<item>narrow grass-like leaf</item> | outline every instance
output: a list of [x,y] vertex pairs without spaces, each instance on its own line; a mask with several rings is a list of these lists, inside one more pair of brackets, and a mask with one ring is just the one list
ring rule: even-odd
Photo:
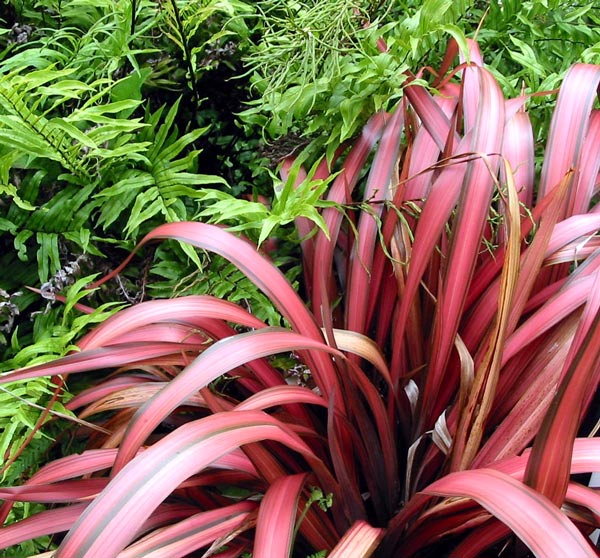
[[255,394],[236,406],[234,410],[264,410],[270,407],[295,403],[312,404],[327,407],[327,404],[322,397],[307,388],[299,386],[285,385],[262,390]]
[[[600,67],[586,64],[575,64],[568,72],[563,81],[552,120],[540,183],[539,195],[543,196],[558,183],[570,169],[578,169],[584,140],[589,124],[589,119],[600,81]],[[575,191],[571,189],[562,217],[567,217],[575,213],[581,213],[587,210],[588,200],[580,200],[581,205],[575,208]]]
[[485,424],[491,411],[501,366],[510,314],[519,276],[520,242],[518,196],[509,162],[505,161],[505,170],[507,194],[507,203],[506,218],[508,237],[504,268],[502,272],[497,314],[487,345],[485,356],[477,368],[468,401],[458,427],[453,444],[452,466],[454,470],[462,470],[468,467],[475,457],[483,437]]
[[449,497],[465,497],[472,498],[505,524],[530,548],[537,558],[563,558],[567,556],[587,557],[592,558],[597,555],[585,538],[559,509],[543,496],[513,478],[490,469],[478,469],[454,473],[440,479],[425,489],[426,493]]
[[400,140],[403,129],[403,112],[399,107],[392,116],[386,126],[370,170],[364,195],[365,203],[369,204],[372,215],[366,211],[361,212],[358,228],[357,237],[354,242],[347,287],[347,297],[345,325],[347,329],[361,333],[365,333],[368,325],[366,322],[370,288],[370,279],[375,248],[377,243],[379,219],[383,211],[382,201],[393,199],[393,189],[396,185],[398,178],[394,176],[400,145]]
[[369,558],[376,549],[383,533],[382,529],[376,528],[363,521],[357,521],[344,535],[340,541],[327,557],[332,558]]
[[[451,555],[454,558],[475,558],[483,553],[488,548],[510,535],[511,531],[509,527],[503,523],[493,520],[488,521],[479,528],[472,530],[469,534],[453,551]],[[571,504],[578,505],[588,509],[597,515],[600,503],[600,497],[593,489],[573,483],[570,483],[568,488],[566,501]]]
[[257,520],[256,535],[253,552],[254,558],[288,558],[291,552],[299,499],[306,479],[305,473],[291,476],[281,477],[270,486],[261,502]]
[[417,432],[430,427],[447,402],[439,394],[444,375],[444,370],[450,357],[467,292],[474,270],[483,231],[487,218],[494,185],[493,177],[498,167],[498,158],[493,154],[499,152],[502,144],[504,121],[504,102],[498,85],[489,72],[483,69],[471,67],[470,71],[477,80],[471,83],[480,93],[470,152],[481,153],[481,157],[467,163],[467,172],[459,201],[456,221],[453,226],[452,239],[443,288],[438,301],[440,310],[436,314],[433,336],[432,359],[427,370],[426,380],[422,391],[421,410]]
[[78,345],[82,350],[94,348],[105,345],[110,341],[118,340],[120,335],[126,332],[131,331],[143,325],[168,321],[194,324],[196,317],[208,317],[233,322],[249,327],[260,328],[265,324],[240,307],[232,303],[208,296],[187,296],[173,299],[148,301],[123,310],[112,316],[83,338]]
[[574,203],[574,212],[581,213],[587,211],[593,196],[597,183],[598,176],[600,168],[600,159],[597,155],[600,144],[600,110],[593,110],[581,154],[578,181],[575,188]]
[[67,403],[66,408],[74,410],[94,402],[115,392],[145,384],[149,381],[150,377],[144,377],[140,375],[126,375],[124,374],[119,376],[108,379],[101,383],[80,392]]
[[551,200],[541,217],[539,226],[533,241],[525,253],[521,263],[521,268],[518,283],[507,329],[509,334],[513,332],[519,320],[539,274],[544,258],[544,254],[552,238],[552,233],[557,223],[561,207],[564,202],[570,177],[568,174],[552,192]]
[[279,353],[309,349],[330,352],[343,359],[342,354],[319,341],[284,330],[265,328],[219,341],[207,349],[191,364],[169,383],[154,397],[139,409],[129,425],[114,467],[115,471],[119,471],[134,455],[155,427],[189,396],[222,375],[249,361]]
[[74,555],[87,558],[116,555],[129,544],[145,520],[152,512],[180,483],[230,451],[242,445],[267,439],[279,441],[309,458],[315,459],[307,445],[294,435],[278,421],[261,412],[253,411],[241,411],[234,413],[219,413],[184,425],[165,437],[140,455],[120,472],[86,510],[56,552],[56,558],[66,558]]
[[535,175],[534,138],[533,132],[528,114],[524,111],[518,111],[507,123],[504,130],[504,137],[502,149],[503,156],[509,163],[514,175],[514,181],[517,189],[519,200],[525,207],[530,208],[533,200]]
[[556,392],[556,386],[568,354],[568,350],[576,325],[576,315],[572,318],[565,319],[562,328],[568,332],[553,332],[545,338],[541,346],[543,351],[525,370],[514,376],[522,381],[517,385],[508,381],[496,403],[497,425],[479,452],[473,463],[473,468],[492,466],[498,460],[521,452],[530,445],[537,432]]
[[541,427],[534,444],[526,475],[527,483],[546,496],[557,505],[561,505],[568,485],[572,449],[579,425],[583,403],[587,390],[595,391],[597,380],[592,385],[592,380],[596,374],[597,364],[600,359],[600,345],[597,341],[600,330],[600,273],[596,272],[595,281],[584,315],[574,341],[574,349],[569,367]]
[[[410,177],[406,184],[406,200],[418,200],[427,198],[433,182],[432,177],[445,143],[437,144],[426,126],[420,126],[416,134],[409,162],[408,178]],[[441,95],[431,98],[426,91],[413,86],[406,89],[407,95],[412,95],[413,101],[423,96],[426,102],[434,101],[440,107],[447,120],[439,119],[443,124],[442,129],[435,131],[441,135],[445,131],[447,137],[450,132],[450,120],[458,102],[459,93],[451,84],[441,88]]]
[[4,383],[44,376],[75,373],[106,368],[115,368],[133,363],[141,363],[145,361],[152,361],[161,357],[171,355],[179,355],[179,360],[182,360],[181,355],[188,353],[196,354],[199,349],[198,345],[182,343],[155,342],[126,343],[119,346],[94,349],[86,352],[72,354],[55,361],[14,371],[0,376],[0,383]]
[[339,350],[346,351],[362,357],[375,366],[387,383],[391,386],[391,375],[388,369],[385,359],[376,343],[366,336],[354,331],[335,329],[332,330],[336,345]]
[[256,504],[252,502],[242,502],[197,514],[151,533],[118,554],[117,558],[159,558],[167,556],[185,556],[201,547],[209,545],[223,536],[235,531],[240,528],[256,508]]
[[0,548],[4,548],[15,545],[30,539],[58,533],[69,530],[83,511],[89,505],[89,501],[68,506],[44,511],[33,515],[17,523],[0,528]]
[[594,277],[585,276],[573,277],[571,283],[566,288],[562,289],[554,296],[549,299],[541,308],[519,327],[507,341],[503,358],[504,364],[535,339],[563,320],[571,313],[584,304],[594,281]]
[[92,450],[87,450],[80,454],[71,455],[58,459],[47,464],[34,474],[28,482],[37,484],[55,482],[93,473],[112,467],[117,451],[116,449],[94,449]]
[[[576,438],[574,442],[570,470],[570,474],[588,473],[596,471],[600,468],[600,438]],[[522,455],[508,457],[494,464],[494,469],[520,480],[524,479],[527,466],[531,453],[531,449],[526,449]]]
[[[403,293],[400,301],[394,338],[400,340],[394,344],[391,370],[393,374],[393,380],[395,384],[400,380],[399,376],[402,370],[402,340],[407,329],[410,312],[423,277],[428,267],[433,252],[445,225],[458,199],[460,192],[460,187],[466,172],[466,165],[459,160],[458,162],[449,162],[442,169],[434,183],[419,218],[411,251],[411,257]],[[458,153],[462,152],[467,146],[464,139],[457,148]]]
[[[159,382],[153,382],[129,388],[128,388],[99,399],[82,410],[78,415],[82,418],[86,418],[97,413],[100,413],[122,409],[128,409],[137,408],[141,406],[160,391],[165,385],[165,383]],[[195,394],[185,400],[184,405],[195,407],[206,407],[206,403],[200,394]]]
[[[440,106],[426,89],[419,85],[409,85],[404,89],[405,94],[417,112],[422,121],[423,125],[435,142],[440,152],[445,150],[447,140],[451,131],[451,122]],[[457,133],[454,137],[455,144],[458,145],[459,137]]]
[[[344,216],[336,207],[324,208],[323,215],[329,235],[329,239],[321,230],[317,235],[315,243],[315,257],[313,266],[312,305],[314,315],[319,318],[331,311],[326,300],[335,300],[335,294],[323,292],[324,289],[331,289],[334,251]],[[333,182],[327,197],[327,201],[342,204],[346,204],[352,201],[352,194],[367,158],[381,134],[385,123],[385,114],[377,113],[369,121],[363,129],[360,137],[354,145],[345,160],[342,170]]]
[[[295,330],[314,339],[323,339],[313,316],[308,312],[301,299],[281,272],[266,258],[260,255],[251,244],[214,225],[194,222],[180,222],[161,225],[145,236],[128,258],[103,281],[120,272],[129,262],[139,247],[153,240],[175,239],[199,248],[214,252],[224,257],[233,263],[262,290],[290,323]],[[309,360],[315,359],[312,367],[315,380],[326,397],[335,383],[335,373],[330,359],[322,353],[316,352],[309,356]]]

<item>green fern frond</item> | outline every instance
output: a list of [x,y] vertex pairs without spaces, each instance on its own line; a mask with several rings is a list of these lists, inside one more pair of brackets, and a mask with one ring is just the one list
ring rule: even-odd
[[[11,196],[15,202],[8,208],[6,229],[13,234],[21,257],[25,258],[33,239],[37,245],[38,274],[42,283],[60,268],[60,238],[70,238],[83,249],[94,251],[83,239],[89,238],[93,223],[91,214],[94,208],[90,201],[95,191],[105,185],[113,167],[123,162],[127,165],[150,164],[144,153],[150,146],[149,142],[137,140],[136,136],[146,124],[139,118],[120,117],[138,106],[141,102],[133,99],[109,101],[111,86],[101,79],[89,85],[73,78],[73,70],[46,69],[29,72],[15,71],[0,74],[0,111],[5,115],[0,121],[0,191]],[[17,168],[19,174],[25,173],[18,187],[10,181]]]
[[[48,69],[30,72],[25,76],[15,71],[0,76],[0,104],[5,115],[0,124],[0,142],[32,157],[37,157],[57,161],[69,172],[82,178],[90,178],[90,172],[79,156],[65,128],[46,116],[58,105],[65,103],[78,91],[89,89],[85,84],[67,79],[72,72]],[[50,93],[54,93],[54,100],[49,108],[44,107],[45,101]],[[59,87],[59,81],[66,81],[67,83]],[[47,86],[54,81],[54,87]]]
[[[168,0],[162,4],[162,28],[165,35],[178,49],[186,67],[186,78],[197,102],[200,103],[202,93],[198,88],[198,77],[201,72],[211,67],[210,58],[207,54],[208,47],[235,33],[228,25],[236,16],[242,14],[246,15],[253,12],[252,5],[238,0]],[[240,33],[239,25],[241,20],[237,19],[238,28],[235,32]]]
[[180,100],[177,100],[165,116],[163,123],[159,125],[164,108],[146,116],[148,127],[140,132],[139,139],[150,148],[144,153],[144,162],[135,169],[131,169],[123,173],[121,180],[96,195],[101,211],[98,221],[105,229],[117,220],[126,209],[130,212],[124,227],[127,237],[135,236],[143,224],[159,215],[168,222],[180,221],[189,217],[189,210],[184,200],[188,201],[203,197],[197,186],[209,184],[227,185],[223,178],[194,172],[195,161],[199,152],[190,148],[197,139],[206,133],[207,128],[200,128],[180,136],[174,121],[178,113]]
[[197,217],[212,222],[230,225],[229,231],[242,231],[260,245],[271,236],[276,234],[278,229],[292,222],[299,217],[305,217],[311,221],[328,236],[328,232],[325,222],[317,208],[325,206],[329,203],[321,199],[323,194],[337,174],[332,174],[326,181],[313,179],[320,161],[315,162],[300,185],[295,184],[300,169],[306,157],[305,152],[297,158],[284,182],[272,175],[274,187],[272,207],[268,207],[262,203],[237,198],[227,192],[211,189],[202,190],[199,194],[207,206]]

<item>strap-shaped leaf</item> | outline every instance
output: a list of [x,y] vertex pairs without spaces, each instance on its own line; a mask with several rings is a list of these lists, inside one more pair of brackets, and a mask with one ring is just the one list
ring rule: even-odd
[[299,452],[312,461],[317,460],[309,447],[280,422],[264,413],[255,411],[241,411],[233,413],[220,413],[183,425],[141,454],[118,474],[86,510],[56,552],[56,558],[67,558],[74,555],[83,558],[94,558],[98,556],[115,556],[131,542],[141,526],[157,507],[181,482],[200,471],[220,457],[242,445],[267,439],[278,441]]
[[515,479],[491,469],[478,469],[450,474],[427,487],[424,492],[447,497],[463,497],[472,498],[505,524],[530,548],[537,558],[563,558],[567,556],[582,558],[596,558],[596,553],[586,539],[573,524],[551,501]]
[[289,558],[292,548],[295,523],[298,510],[298,503],[306,478],[305,473],[289,476],[281,477],[270,486],[261,502],[257,520],[256,534],[253,552],[254,558]]

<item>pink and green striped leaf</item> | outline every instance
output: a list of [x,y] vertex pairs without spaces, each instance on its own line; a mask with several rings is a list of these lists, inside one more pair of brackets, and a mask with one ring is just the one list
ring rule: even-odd
[[400,147],[400,141],[403,130],[403,112],[399,107],[387,123],[370,169],[364,195],[364,203],[369,204],[370,212],[362,210],[359,221],[357,236],[353,244],[347,288],[347,295],[345,327],[351,331],[365,333],[368,326],[366,322],[371,287],[370,280],[374,254],[378,240],[379,219],[383,212],[383,201],[392,199],[397,179],[394,175]]
[[356,521],[345,534],[328,556],[328,558],[368,558],[373,555],[381,538],[383,533],[382,529],[373,527],[364,521]]
[[208,296],[188,296],[166,300],[158,300],[148,301],[123,310],[112,316],[84,337],[77,345],[83,350],[100,347],[118,342],[121,335],[134,330],[150,323],[162,323],[166,322],[195,325],[198,318],[207,318],[218,319],[236,323],[249,327],[258,328],[264,327],[265,324],[235,304]]
[[279,478],[270,486],[261,502],[257,520],[256,534],[254,543],[253,556],[257,558],[289,558],[293,545],[293,538],[300,496],[306,480],[306,474],[298,474]]
[[244,523],[248,523],[247,528],[253,526],[248,521],[256,508],[256,504],[252,502],[242,502],[235,504],[196,514],[151,533],[118,554],[117,558],[158,558],[168,556],[185,556],[202,547],[209,546],[220,538],[243,527]]
[[135,454],[151,432],[176,408],[195,392],[206,386],[212,381],[235,368],[250,361],[279,353],[305,350],[310,349],[314,352],[328,352],[342,358],[342,354],[321,342],[289,331],[272,328],[265,328],[221,340],[207,349],[191,364],[172,380],[155,396],[139,409],[129,425],[114,467],[115,472],[120,470]]
[[531,550],[537,558],[564,558],[565,556],[596,557],[596,553],[587,540],[572,523],[551,501],[522,483],[506,475],[490,469],[479,469],[449,474],[427,487],[424,493],[447,497],[462,497],[471,498],[476,501],[511,529]]
[[600,333],[600,272],[596,272],[593,286],[571,348],[571,353],[566,362],[567,370],[552,403],[536,437],[527,469],[526,480],[528,484],[546,496],[557,505],[562,505],[568,484],[572,452],[587,391],[596,391],[598,381],[597,364],[600,360],[600,345],[597,340]]
[[144,522],[167,496],[182,482],[194,474],[202,470],[220,457],[243,445],[268,439],[280,442],[297,451],[314,464],[318,461],[308,446],[280,422],[264,413],[255,411],[241,411],[233,413],[220,413],[183,425],[131,461],[110,483],[85,511],[56,552],[56,558],[65,558],[74,555],[84,558],[91,558],[99,555],[114,556],[129,545]]
[[[156,240],[173,239],[219,254],[233,263],[264,292],[296,331],[314,339],[322,339],[321,332],[313,316],[309,313],[301,299],[285,277],[268,259],[259,254],[254,246],[217,226],[196,222],[178,222],[161,225],[145,236],[128,258],[108,276],[103,279],[104,281],[118,273],[126,266],[139,248],[149,242]],[[330,359],[320,351],[308,355],[315,380],[326,397],[336,383],[333,365]]]

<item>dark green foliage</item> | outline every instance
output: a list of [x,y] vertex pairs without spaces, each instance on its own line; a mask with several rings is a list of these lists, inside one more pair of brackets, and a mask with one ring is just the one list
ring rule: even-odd
[[600,54],[599,2],[582,3],[573,1],[565,2],[552,1],[544,2],[537,0],[522,2],[510,0],[502,2],[477,2],[469,19],[472,26],[476,19],[483,19],[477,39],[491,68],[497,70],[498,79],[505,88],[511,88],[511,93],[519,93],[523,84],[531,92],[556,88],[564,72],[576,61],[591,63],[597,62]]
[[[214,293],[251,306],[259,317],[274,324],[280,319],[269,301],[250,283],[220,261],[210,261],[184,245],[171,247],[169,260],[155,259],[150,249],[126,273],[92,294],[85,292],[91,273],[107,273],[146,232],[163,222],[191,219],[206,208],[204,186],[228,187],[223,175],[234,181],[233,194],[247,189],[260,157],[254,140],[230,150],[236,132],[234,108],[239,112],[244,93],[235,106],[226,105],[222,90],[232,88],[224,82],[239,69],[238,34],[247,34],[245,20],[237,16],[252,12],[243,2],[169,2],[105,0],[83,8],[77,1],[43,2],[16,2],[2,12],[5,24],[0,39],[0,264],[7,272],[0,274],[0,367],[2,371],[62,356],[72,349],[72,341],[112,310],[103,301],[138,302],[149,296],[169,297],[181,292]],[[8,387],[0,396],[0,408],[11,413],[0,417],[0,450],[6,460],[27,444],[16,465],[10,468],[11,479],[43,459],[41,450],[49,439],[40,432],[29,442],[27,437],[50,399],[50,384],[42,380]],[[92,315],[82,315],[72,307],[76,301],[100,309]],[[203,168],[208,158],[200,156],[202,148],[210,148],[213,160],[207,173]],[[67,295],[66,307],[54,300],[58,295]],[[267,173],[262,180],[264,190],[271,180]],[[26,286],[41,288],[42,298]]]
[[[391,107],[401,96],[407,70],[438,66],[446,36],[451,35],[463,46],[465,37],[477,39],[485,59],[508,95],[517,95],[523,86],[527,93],[555,89],[567,70],[577,60],[596,64],[600,59],[599,3],[564,2],[543,0],[492,2],[439,0],[391,2],[340,2],[336,0],[293,2],[271,0],[257,3],[262,16],[262,34],[255,40],[246,60],[252,72],[252,82],[258,95],[242,118],[261,126],[275,139],[294,137],[295,133],[331,147],[354,135],[374,111]],[[539,112],[538,124],[549,121],[549,110]],[[545,98],[534,99],[533,103],[549,103]],[[389,49],[385,52],[381,51],[381,38]],[[539,124],[541,139],[547,131]]]
[[[138,2],[133,15],[131,2],[107,0],[85,10],[76,2],[16,2],[7,24],[4,55],[0,61],[0,110],[3,114],[0,130],[0,193],[4,205],[0,212],[0,228],[3,232],[2,266],[15,272],[0,280],[0,285],[19,307],[22,321],[34,297],[13,295],[25,285],[41,285],[82,254],[93,257],[113,254],[112,246],[130,248],[131,242],[161,222],[190,218],[197,210],[198,187],[209,183],[224,185],[223,178],[202,174],[198,166],[198,140],[208,132],[208,126],[195,127],[191,114],[185,73],[164,72],[165,67],[174,69],[179,46],[168,31],[173,24],[168,12],[155,2]],[[212,31],[195,31],[194,56],[199,57],[202,47],[219,40]],[[197,2],[196,15],[213,16],[218,9]],[[27,36],[15,37],[12,26],[27,27]],[[198,261],[190,250],[179,264],[186,267],[188,258]],[[179,89],[178,94],[164,87]]]
[[[600,2],[556,1],[531,0],[525,2],[514,0],[500,2],[494,0],[490,2],[475,2],[472,10],[465,15],[464,23],[473,34],[477,33],[477,39],[489,68],[494,74],[507,95],[515,96],[521,92],[530,93],[553,90],[559,86],[568,68],[575,62],[600,63]],[[544,142],[551,113],[551,99],[544,97],[531,97],[531,103],[537,106],[536,110],[532,110],[534,129],[538,131],[538,142]]]
[[[362,1],[349,2],[341,0],[294,2],[271,0],[258,3],[263,30],[246,59],[252,73],[252,81],[258,97],[242,118],[265,127],[271,137],[276,138],[300,131],[304,135],[322,135],[327,146],[337,145],[356,134],[368,117],[376,111],[390,108],[402,94],[402,88],[407,78],[405,72],[420,65],[426,55],[434,50],[440,39],[450,33],[464,46],[464,36],[455,24],[470,2],[441,0],[389,3]],[[382,53],[381,39],[387,44],[388,50]]]

